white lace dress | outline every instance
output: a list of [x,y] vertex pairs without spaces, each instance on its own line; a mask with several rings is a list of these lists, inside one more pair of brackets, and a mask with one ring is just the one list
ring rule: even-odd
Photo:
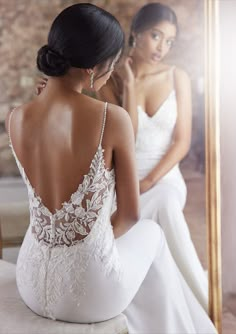
[[[110,221],[111,209],[114,195],[115,179],[114,170],[109,171],[105,168],[101,136],[100,143],[89,170],[76,192],[71,195],[71,199],[63,204],[61,208],[54,213],[50,212],[36,193],[29,181],[11,143],[13,153],[23,178],[28,188],[30,215],[30,224],[19,253],[16,275],[19,292],[26,305],[37,314],[48,318],[80,323],[87,323],[103,321],[114,317],[123,312],[127,315],[129,326],[129,333],[164,333],[168,334],[193,333],[211,334],[216,332],[206,313],[197,301],[183,279],[170,254],[161,228],[154,222],[147,220],[140,221],[122,237],[115,240]],[[103,130],[105,124],[104,116]]]
[[[178,165],[173,168],[147,192],[141,195],[141,218],[147,218],[156,221],[163,229],[169,248],[176,263],[182,274],[198,300],[206,311],[208,306],[208,285],[206,275],[201,265],[191,239],[190,233],[183,214],[183,210],[186,199],[186,186]],[[152,117],[151,117],[138,105],[138,129],[136,139],[136,154],[139,177],[141,181],[158,163],[166,153],[172,142],[172,138],[177,116],[177,103],[174,87],[168,97]]]

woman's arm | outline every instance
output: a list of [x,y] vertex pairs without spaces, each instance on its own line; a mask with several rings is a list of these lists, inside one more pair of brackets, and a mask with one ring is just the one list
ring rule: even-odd
[[96,97],[100,100],[104,102],[108,102],[110,104],[118,105],[122,106],[120,104],[117,96],[118,96],[117,92],[114,90],[118,89],[117,85],[115,85],[113,81],[116,80],[115,78],[111,77],[110,78],[107,82],[100,90],[96,92]]
[[134,138],[131,120],[127,112],[123,108],[112,105],[108,107],[110,112],[109,133],[113,147],[113,155],[115,172],[116,184],[117,210],[111,219],[114,231],[114,234],[116,238],[123,234],[135,224],[139,217],[139,186],[137,173],[135,163],[135,155]]
[[[132,63],[132,59],[128,56],[124,61],[122,66],[119,69],[119,75],[118,73],[114,76],[109,79],[106,85],[101,88],[97,93],[97,97],[102,101],[112,103],[121,106],[126,110],[127,110],[130,116],[132,122],[134,134],[136,136],[138,124],[137,106],[135,88],[135,79],[130,64]],[[118,90],[121,92],[120,102],[118,98],[119,93]],[[115,85],[114,81],[117,81]]]
[[135,87],[135,78],[133,72],[131,68],[132,58],[128,57],[127,57],[124,62],[123,69],[123,100],[122,107],[126,110],[127,110],[130,116],[132,123],[134,133],[135,137],[136,137],[138,126],[138,122],[137,105]]
[[163,176],[173,168],[176,164],[182,160],[189,150],[191,141],[192,115],[191,88],[190,80],[187,74],[183,71],[179,69],[175,69],[175,86],[177,102],[177,119],[173,137],[173,142],[172,144],[164,156],[157,165],[144,179],[140,181],[140,192],[142,193],[146,191],[156,184]]

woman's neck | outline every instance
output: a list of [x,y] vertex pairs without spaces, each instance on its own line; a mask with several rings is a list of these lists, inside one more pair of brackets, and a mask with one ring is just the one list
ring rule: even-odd
[[47,86],[56,89],[61,89],[65,91],[73,91],[79,93],[81,93],[83,88],[84,88],[83,80],[78,79],[79,76],[78,73],[74,73],[74,71],[69,70],[69,72],[63,76],[59,77],[51,77],[49,78]]
[[133,60],[132,65],[131,65],[134,72],[135,78],[138,80],[140,80],[150,74],[150,75],[155,73],[162,68],[163,64],[161,62],[154,65],[152,64],[150,64],[136,57],[132,57]]

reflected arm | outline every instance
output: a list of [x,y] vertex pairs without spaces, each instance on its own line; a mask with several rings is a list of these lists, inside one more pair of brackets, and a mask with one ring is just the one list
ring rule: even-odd
[[[124,108],[129,114],[132,122],[134,134],[136,136],[138,124],[137,109],[135,90],[133,82],[126,80],[122,80],[117,73],[111,77],[108,81],[106,85],[101,88],[99,92],[97,92],[97,96],[100,100],[118,105]],[[126,71],[131,71],[131,68],[127,64],[128,70]]]

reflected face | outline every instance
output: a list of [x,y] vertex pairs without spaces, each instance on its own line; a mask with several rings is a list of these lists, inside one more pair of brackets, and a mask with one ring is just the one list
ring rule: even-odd
[[138,56],[142,60],[151,64],[155,64],[159,62],[167,55],[174,43],[176,36],[177,31],[175,25],[167,21],[162,21],[148,29],[143,32],[136,35],[136,46],[134,50],[134,55]]

